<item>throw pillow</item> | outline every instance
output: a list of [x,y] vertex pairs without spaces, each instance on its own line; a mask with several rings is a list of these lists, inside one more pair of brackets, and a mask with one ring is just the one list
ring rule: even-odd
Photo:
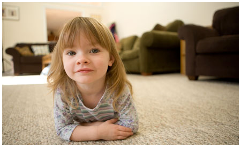
[[49,46],[47,45],[33,45],[31,46],[35,56],[40,55],[46,55],[50,53],[49,50]]
[[165,31],[165,27],[159,24],[156,24],[154,28],[152,30]]
[[34,56],[34,55],[31,51],[28,46],[23,46],[25,47],[15,47],[16,50],[23,56]]
[[121,48],[124,50],[122,51],[128,50],[132,50],[133,44],[134,46],[135,41],[137,38],[138,37],[134,35],[134,36],[127,37],[122,39],[121,42]]
[[166,27],[166,31],[175,32],[177,32],[180,26],[181,27],[184,23],[180,20],[176,20],[174,21],[169,23]]

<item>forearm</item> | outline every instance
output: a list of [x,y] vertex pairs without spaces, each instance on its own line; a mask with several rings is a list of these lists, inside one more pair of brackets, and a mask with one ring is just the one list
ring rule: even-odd
[[98,122],[85,123],[80,123],[81,126],[97,126],[103,123],[104,122],[100,122],[96,121]]
[[89,126],[82,126],[80,125],[76,127],[72,133],[71,138],[70,136],[70,140],[75,141],[86,141],[95,140],[99,140],[99,138],[97,132],[97,125]]

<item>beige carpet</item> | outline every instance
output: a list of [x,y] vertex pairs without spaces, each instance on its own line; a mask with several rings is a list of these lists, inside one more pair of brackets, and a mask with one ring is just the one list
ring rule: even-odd
[[[179,74],[161,74],[152,76],[127,75],[134,88],[136,105],[139,116],[139,130],[137,134],[125,140],[111,141],[66,142],[61,140],[55,133],[52,108],[53,104],[52,94],[49,94],[46,84],[10,85],[2,85],[2,145],[13,144],[55,144],[94,145],[131,145],[135,144],[142,145],[165,145],[172,144],[176,145],[189,144],[235,144],[239,144],[239,85],[238,81],[228,81],[224,79],[219,79],[202,77],[197,81],[189,81],[186,77]],[[3,77],[2,79],[6,81],[18,81],[15,79],[8,79]]]

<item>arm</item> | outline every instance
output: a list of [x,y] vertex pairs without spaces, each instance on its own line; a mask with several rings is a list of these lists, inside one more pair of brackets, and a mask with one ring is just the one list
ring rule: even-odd
[[61,139],[65,140],[70,141],[70,137],[73,131],[78,125],[79,124],[74,124],[73,117],[70,112],[68,105],[64,102],[62,101],[61,96],[62,96],[60,92],[58,90],[55,94],[54,101],[54,115],[55,127],[57,134]]
[[54,107],[54,111],[55,127],[58,135],[63,139],[68,141],[72,140],[73,141],[79,141],[98,140],[100,139],[109,140],[124,139],[128,137],[133,134],[131,129],[114,124],[117,120],[118,119],[112,119],[105,122],[98,122],[88,123],[74,124],[73,117],[70,112],[66,103],[64,103],[61,99],[61,94],[57,92],[55,95]]
[[91,123],[84,124],[87,126],[80,126],[80,125],[75,128],[70,138],[70,140],[77,141],[81,141],[98,140],[102,139],[105,140],[111,140],[124,139],[132,135],[133,135],[132,129],[128,128],[114,124],[116,121],[117,123],[117,119],[112,119],[105,122]]
[[120,99],[119,98],[117,108],[119,112],[118,115],[119,115],[119,119],[117,123],[116,124],[132,129],[133,133],[136,133],[138,130],[139,126],[138,121],[139,123],[137,112],[135,108],[135,106],[133,102],[133,99],[131,95],[128,87],[126,85],[124,93]]

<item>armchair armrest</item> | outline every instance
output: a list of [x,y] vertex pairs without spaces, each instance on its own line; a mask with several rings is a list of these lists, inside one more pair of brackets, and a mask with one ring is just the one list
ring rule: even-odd
[[137,50],[129,50],[123,51],[120,55],[121,59],[124,60],[128,60],[137,58],[139,55],[139,50],[135,49]]
[[195,62],[196,52],[196,48],[198,41],[208,37],[213,37],[218,36],[218,32],[216,30],[209,28],[191,24],[189,25],[185,25],[179,28],[178,33],[179,38],[186,41],[186,47],[185,51],[186,55],[186,75],[189,76],[196,76],[195,71],[195,67],[196,63]]
[[161,48],[174,48],[180,46],[180,41],[176,32],[160,31],[149,31],[151,32],[147,32],[142,35],[141,40],[142,45],[147,47],[156,48],[160,47]]
[[204,38],[210,37],[219,36],[217,31],[214,29],[207,27],[200,26],[196,25],[190,24],[189,25],[185,25],[179,28],[178,33],[178,37],[181,39],[187,41],[185,42],[195,41],[193,42],[198,42],[200,40]]

